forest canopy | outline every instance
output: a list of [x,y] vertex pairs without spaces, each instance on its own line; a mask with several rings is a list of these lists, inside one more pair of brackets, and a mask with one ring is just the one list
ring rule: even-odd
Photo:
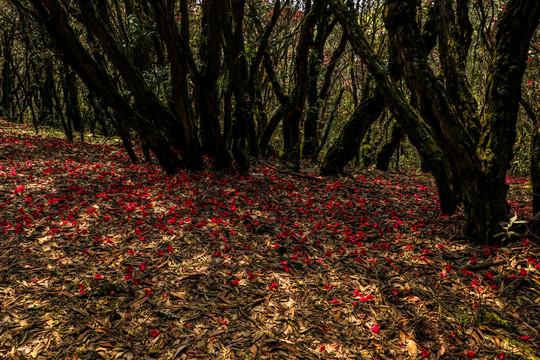
[[247,175],[251,158],[277,154],[292,172],[300,172],[302,159],[320,162],[323,175],[342,175],[346,165],[353,161],[387,171],[390,167],[431,172],[437,185],[442,213],[451,214],[462,208],[470,237],[479,241],[489,241],[510,218],[506,178],[509,174],[532,177],[534,214],[540,212],[540,122],[538,108],[539,35],[540,0],[487,1],[483,0],[375,0],[353,1],[329,0],[230,0],[173,1],[169,0],[2,0],[0,20],[0,117],[16,122],[32,124],[37,131],[45,126],[61,129],[69,140],[92,135],[119,136],[133,162],[140,161],[132,147],[141,143],[146,161],[156,160],[171,176],[181,167],[196,171],[203,166],[203,158],[210,157],[216,170],[233,166],[239,174]]

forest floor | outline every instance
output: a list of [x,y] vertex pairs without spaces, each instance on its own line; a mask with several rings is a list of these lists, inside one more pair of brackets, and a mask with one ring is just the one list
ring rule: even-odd
[[[280,172],[277,161],[255,162],[249,177],[210,170],[167,177],[157,166],[146,164],[133,165],[118,145],[74,143],[51,137],[36,136],[23,126],[0,121],[0,359],[469,359],[537,359],[540,352],[540,241],[532,233],[497,247],[471,244],[462,236],[462,216],[440,216],[433,180],[424,174],[386,173],[368,169],[350,169],[351,178],[317,177],[316,169],[307,167],[306,178]],[[511,204],[521,220],[530,217],[530,186],[526,179],[509,179]]]

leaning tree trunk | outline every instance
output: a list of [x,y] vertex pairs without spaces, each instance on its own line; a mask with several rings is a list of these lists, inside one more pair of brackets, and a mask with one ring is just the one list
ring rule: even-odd
[[393,80],[386,67],[370,46],[355,19],[356,15],[344,6],[336,1],[332,1],[332,7],[342,26],[348,31],[352,47],[357,56],[361,57],[371,73],[385,97],[386,103],[396,119],[402,123],[407,132],[408,137],[430,169],[436,182],[440,197],[441,208],[442,212],[450,213],[455,210],[456,205],[452,187],[452,175],[441,150],[437,145],[428,129],[419,116],[418,112],[410,105],[405,95]]
[[59,49],[63,52],[64,58],[85,83],[91,91],[100,96],[104,103],[114,111],[119,120],[136,131],[145,138],[163,168],[170,174],[174,174],[181,163],[162,130],[156,124],[135,111],[131,105],[127,103],[117,90],[109,73],[96,62],[93,57],[80,41],[70,24],[68,15],[57,0],[50,0],[46,1],[30,0],[39,15],[48,32],[56,42]]
[[401,124],[397,121],[392,125],[391,135],[390,139],[383,145],[376,158],[376,169],[383,171],[388,171],[390,162],[392,156],[398,148],[402,141],[404,137],[404,130]]
[[333,175],[342,174],[344,168],[358,153],[363,139],[368,129],[379,117],[382,113],[385,107],[384,98],[380,92],[376,89],[376,93],[360,103],[356,108],[350,118],[341,131],[339,136],[326,154],[320,171],[322,175]]
[[[521,85],[530,38],[538,25],[540,14],[540,0],[526,2],[514,0],[508,2],[499,22],[495,45],[494,59],[490,65],[483,125],[484,124],[483,142],[477,147],[477,139],[469,124],[474,123],[463,119],[461,114],[452,106],[447,92],[461,92],[452,96],[457,99],[467,99],[467,89],[460,85],[455,88],[444,88],[431,69],[424,51],[416,21],[416,1],[404,2],[400,0],[388,0],[385,12],[385,24],[404,64],[404,75],[418,100],[420,113],[425,120],[429,122],[437,142],[447,159],[456,180],[455,184],[464,204],[464,212],[468,233],[476,240],[489,241],[500,228],[500,223],[508,220],[509,208],[506,198],[507,188],[505,176],[513,156],[513,147],[515,140],[517,113],[521,90]],[[444,56],[456,56],[449,52]]]

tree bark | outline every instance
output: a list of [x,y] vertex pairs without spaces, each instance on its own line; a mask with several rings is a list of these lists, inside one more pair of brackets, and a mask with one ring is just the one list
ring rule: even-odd
[[77,86],[77,81],[75,73],[66,64],[63,68],[63,73],[62,78],[63,84],[64,100],[66,108],[66,119],[68,123],[67,125],[70,131],[73,130],[81,133],[81,141],[83,141],[83,121],[81,116],[79,98],[79,94]]
[[30,0],[40,17],[48,32],[56,42],[58,47],[62,51],[65,60],[74,69],[90,90],[99,95],[105,104],[110,107],[124,124],[132,128],[145,138],[157,157],[160,163],[169,174],[174,174],[181,163],[161,129],[161,127],[143,116],[132,108],[117,91],[112,79],[105,69],[101,68],[83,45],[69,24],[68,15],[57,0]]
[[2,33],[2,46],[0,49],[0,54],[4,59],[1,74],[2,74],[0,92],[0,116],[9,119],[13,116],[12,79],[11,68],[13,60],[12,55],[12,50],[13,38],[12,33],[8,30],[4,30]]
[[302,23],[300,35],[296,49],[295,68],[295,85],[289,102],[286,107],[283,122],[283,127],[284,149],[283,159],[288,167],[297,172],[300,170],[301,142],[300,129],[300,120],[303,115],[308,86],[308,59],[310,48],[313,42],[314,29],[322,6],[322,0],[316,0],[312,6],[310,0],[306,0],[305,3],[306,12]]
[[[308,70],[307,109],[304,122],[304,141],[302,151],[302,156],[306,158],[312,157],[318,145],[318,129],[319,111],[327,96],[327,89],[321,88],[319,93],[319,82],[325,60],[325,47],[328,37],[334,28],[337,21],[330,21],[331,12],[325,9],[322,13],[316,25],[317,31],[309,57]],[[326,77],[331,77],[332,73],[335,68],[336,61],[329,62],[329,68],[325,73]],[[343,39],[336,50],[340,57],[343,52],[347,41]]]
[[[423,118],[428,121],[435,139],[452,171],[453,184],[460,187],[452,189],[460,195],[463,202],[467,230],[473,239],[481,241],[490,240],[492,235],[499,230],[499,222],[508,220],[508,206],[506,199],[505,175],[512,155],[512,146],[514,141],[518,98],[525,62],[525,56],[532,34],[538,25],[540,9],[540,0],[525,2],[513,0],[509,1],[500,20],[496,41],[496,55],[491,67],[484,120],[484,135],[479,154],[477,153],[476,141],[451,105],[444,88],[430,69],[416,21],[416,1],[388,0],[385,12],[385,23],[402,61],[404,73]],[[403,95],[390,80],[380,62],[370,49],[357,26],[342,15],[348,11],[334,0],[333,4],[342,24],[355,29],[355,49],[363,58],[383,91],[396,118],[400,116],[413,122],[422,121],[404,101]],[[440,170],[428,164],[436,179],[435,172]],[[412,136],[418,130],[407,133],[414,145]]]
[[221,71],[221,62],[223,17],[225,9],[223,0],[205,0],[201,5],[202,9],[201,28],[202,28],[201,43],[199,50],[199,54],[203,61],[203,65],[200,70],[200,74],[197,80],[198,84],[196,89],[197,93],[196,99],[198,108],[202,149],[203,153],[213,156],[216,155],[221,139],[221,132],[219,120],[219,95],[217,89],[217,84]]
[[383,171],[388,171],[390,163],[391,158],[395,151],[397,150],[403,139],[405,134],[404,130],[400,123],[396,121],[392,126],[391,135],[390,139],[383,145],[376,158],[376,169]]
[[320,153],[326,144],[329,136],[331,127],[337,115],[339,106],[343,97],[344,91],[345,93],[345,88],[342,86],[340,89],[339,93],[336,98],[329,116],[320,141],[311,159],[312,162],[315,163],[317,162]]
[[452,176],[446,160],[427,127],[420,117],[418,113],[409,103],[404,93],[399,89],[379,57],[374,53],[355,20],[355,14],[336,1],[332,1],[332,7],[342,26],[348,31],[351,45],[355,53],[363,60],[384,96],[387,105],[396,119],[401,122],[407,133],[409,139],[429,168],[434,177],[439,191],[441,208],[442,213],[450,213],[456,210],[456,202],[452,187]]
[[188,168],[195,170],[202,168],[202,158],[201,147],[196,130],[194,116],[189,102],[187,72],[188,62],[184,54],[189,53],[183,44],[186,40],[181,38],[176,25],[174,14],[174,2],[169,2],[167,7],[164,0],[150,1],[156,13],[156,19],[161,36],[166,45],[171,71],[171,81],[174,116],[170,117],[170,114],[153,93],[148,91],[144,83],[139,83],[139,79],[135,79],[134,87],[141,90],[140,95],[146,93],[150,101],[146,104],[140,98],[141,106],[147,106],[161,115],[169,126],[172,133],[170,137],[174,144],[177,138],[182,139],[178,144],[180,150],[184,150],[184,160]]
[[360,103],[355,109],[349,120],[342,129],[339,136],[326,154],[320,171],[322,175],[333,175],[342,174],[344,168],[358,153],[360,149],[361,143],[369,127],[378,119],[385,107],[384,98],[380,92],[376,90],[375,94]]

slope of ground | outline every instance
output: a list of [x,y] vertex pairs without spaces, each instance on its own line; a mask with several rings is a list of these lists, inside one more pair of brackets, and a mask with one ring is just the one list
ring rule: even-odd
[[[0,121],[0,355],[1,359],[356,359],[535,359],[540,350],[540,304],[539,241],[531,234],[501,247],[474,246],[463,239],[461,216],[445,217],[438,213],[438,198],[431,178],[421,174],[391,174],[367,170],[353,171],[354,178],[299,178],[274,170],[279,165],[257,164],[248,178],[211,171],[167,177],[153,164],[132,165],[120,147],[74,143],[32,135],[23,127]],[[512,205],[521,219],[531,215],[526,197],[528,184],[524,179],[511,179]]]

